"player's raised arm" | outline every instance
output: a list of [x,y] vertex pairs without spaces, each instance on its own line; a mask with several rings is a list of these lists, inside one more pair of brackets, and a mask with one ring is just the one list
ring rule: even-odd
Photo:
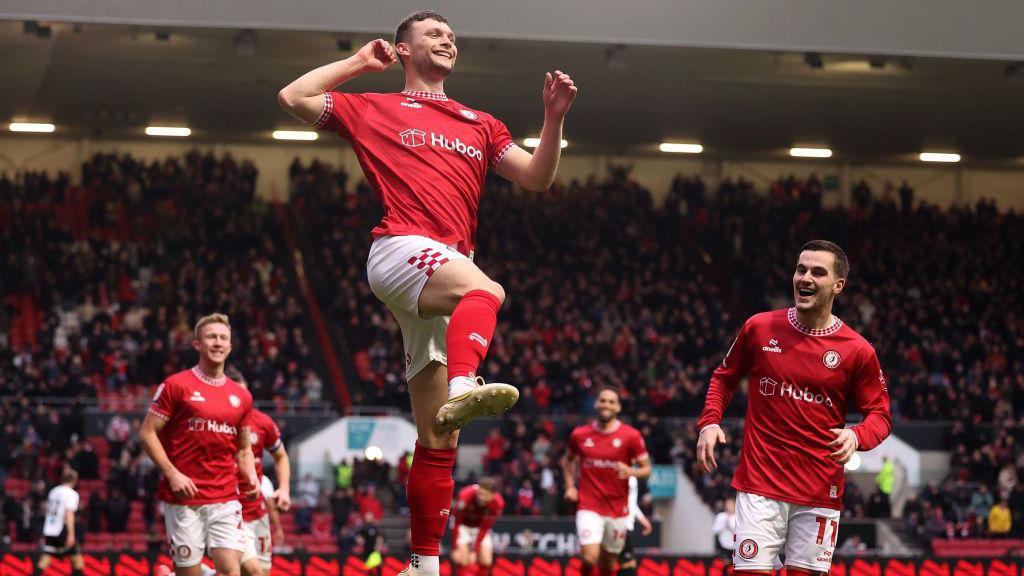
[[533,191],[544,191],[550,187],[554,179],[560,157],[564,118],[579,91],[569,75],[557,70],[553,73],[547,73],[544,80],[543,97],[545,112],[540,142],[532,155],[519,147],[512,147],[498,165],[497,170],[498,174],[524,188]]
[[315,124],[324,109],[324,93],[336,86],[367,72],[380,72],[385,70],[397,61],[395,50],[385,39],[375,39],[365,45],[355,54],[346,59],[322,66],[306,73],[279,91],[278,101],[284,110],[307,124]]

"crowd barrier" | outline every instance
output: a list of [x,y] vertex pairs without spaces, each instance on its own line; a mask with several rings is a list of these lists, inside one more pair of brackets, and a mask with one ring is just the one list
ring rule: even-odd
[[[830,576],[1021,576],[1021,567],[1024,562],[1022,558],[964,559],[926,557],[922,558],[844,558],[836,557]],[[405,559],[387,555],[378,571],[369,571],[360,559],[352,556],[340,557],[296,553],[288,555],[276,555],[273,560],[272,576],[355,576],[369,574],[394,576],[405,567]],[[640,559],[638,576],[730,576],[731,570],[721,558],[691,557],[647,556]],[[580,564],[577,558],[556,558],[524,555],[515,557],[500,557],[495,560],[493,576],[579,576]],[[85,576],[148,576],[157,564],[170,565],[170,559],[164,555],[152,556],[113,553],[86,555]],[[0,576],[32,576],[36,556],[29,554],[4,553],[0,558]],[[53,561],[46,573],[51,576],[70,576],[71,568],[67,558]],[[455,576],[452,564],[442,559],[441,576]]]

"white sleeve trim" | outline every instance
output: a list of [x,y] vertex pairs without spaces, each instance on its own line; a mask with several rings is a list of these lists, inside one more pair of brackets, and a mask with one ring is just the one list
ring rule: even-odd
[[322,128],[333,113],[334,108],[333,103],[333,98],[330,91],[323,93],[324,99],[324,105],[321,114],[313,124],[314,128]]
[[492,167],[496,169],[505,156],[513,147],[517,147],[514,141],[509,141],[494,158],[491,163]]
[[148,411],[148,413],[164,421],[169,421],[169,416],[159,411],[155,408],[151,407]]

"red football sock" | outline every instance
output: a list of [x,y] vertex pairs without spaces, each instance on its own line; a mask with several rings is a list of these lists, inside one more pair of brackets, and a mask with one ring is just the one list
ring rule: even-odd
[[612,576],[616,573],[616,569],[612,568],[600,567],[598,571],[601,576]]
[[407,497],[410,510],[411,552],[425,556],[439,556],[440,544],[448,519],[454,485],[452,473],[456,457],[456,449],[435,449],[425,448],[417,442],[407,484]]
[[446,342],[448,362],[448,376],[449,380],[457,376],[473,377],[486,354],[495,329],[500,302],[497,297],[484,290],[473,290],[466,293],[453,311],[446,334]]

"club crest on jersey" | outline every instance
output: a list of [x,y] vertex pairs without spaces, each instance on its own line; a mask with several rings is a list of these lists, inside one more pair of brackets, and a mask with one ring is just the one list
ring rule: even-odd
[[841,357],[838,352],[833,350],[829,350],[823,355],[822,359],[823,363],[827,368],[831,369],[835,369],[840,365],[841,361]]
[[229,396],[229,402],[231,406],[237,408],[241,406],[241,401],[239,397],[233,394],[232,394],[230,395]]
[[757,555],[758,549],[757,543],[751,539],[745,539],[740,544],[737,549],[738,554],[743,558],[748,560],[752,559]]
[[249,431],[249,435],[250,443],[254,445],[258,442],[259,438],[255,431]]
[[767,346],[763,346],[762,349],[765,352],[782,353],[782,350],[778,343],[777,339],[771,338],[769,341]]
[[478,117],[476,113],[470,110],[462,109],[459,111],[461,115],[470,120],[476,120]]
[[189,400],[195,402],[205,402],[206,400],[202,395],[200,391],[194,390]]
[[613,447],[617,448],[621,447],[622,442],[620,438],[613,438],[612,443]]

